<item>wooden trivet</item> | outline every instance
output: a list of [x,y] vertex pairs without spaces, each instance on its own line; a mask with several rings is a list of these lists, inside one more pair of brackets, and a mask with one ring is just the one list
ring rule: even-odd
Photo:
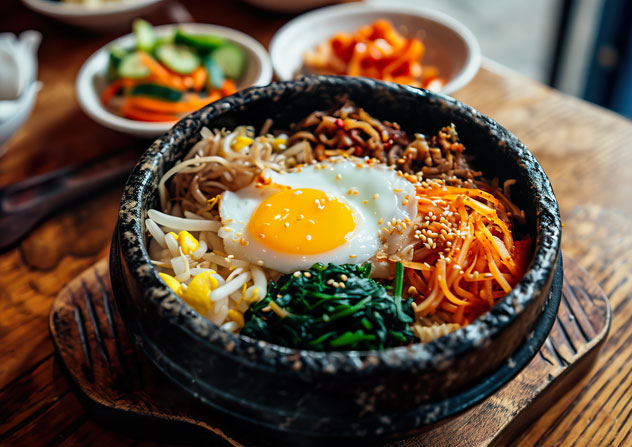
[[[177,442],[205,443],[215,445],[260,445],[262,440],[203,405],[173,384],[140,353],[130,339],[118,313],[111,292],[107,260],[102,260],[69,283],[57,296],[50,314],[50,330],[58,353],[67,372],[99,420],[131,434],[148,433],[143,427],[151,424],[154,439],[158,432],[177,434]],[[506,445],[519,434],[589,369],[606,337],[610,325],[611,313],[607,298],[596,283],[569,257],[565,256],[563,294],[557,319],[549,336],[536,356],[520,374],[494,395],[461,415],[425,433],[390,444],[401,447],[441,446],[472,446],[481,447]],[[181,425],[177,431],[165,421]]]

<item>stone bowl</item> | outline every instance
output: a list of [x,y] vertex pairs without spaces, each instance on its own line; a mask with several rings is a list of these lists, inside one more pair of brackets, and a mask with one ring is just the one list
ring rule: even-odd
[[[131,174],[123,194],[110,257],[111,278],[116,300],[126,325],[145,355],[183,390],[241,425],[271,435],[280,435],[284,440],[321,442],[325,439],[344,440],[402,436],[428,428],[482,400],[517,374],[535,354],[551,328],[559,304],[561,289],[561,227],[558,205],[548,179],[534,156],[516,137],[489,118],[455,99],[423,90],[362,78],[315,76],[248,89],[218,101],[180,121],[146,151]],[[261,126],[269,116],[280,129],[312,112],[336,106],[344,95],[378,118],[398,122],[403,129],[431,134],[453,122],[468,152],[475,156],[475,166],[490,178],[515,179],[511,197],[526,213],[527,228],[534,242],[532,259],[524,278],[504,299],[468,326],[429,343],[376,351],[318,352],[292,349],[222,331],[197,313],[168,289],[148,260],[144,222],[147,210],[158,205],[157,184],[162,175],[199,139],[202,126],[232,128],[243,123]]]

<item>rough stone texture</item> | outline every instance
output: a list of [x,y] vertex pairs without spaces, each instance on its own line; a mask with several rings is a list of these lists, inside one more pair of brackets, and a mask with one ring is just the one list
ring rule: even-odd
[[[533,338],[532,328],[545,307],[557,309],[559,290],[553,300],[549,292],[560,252],[561,227],[558,206],[547,177],[527,148],[505,129],[472,108],[449,97],[407,87],[362,78],[316,77],[252,88],[216,102],[179,122],[171,131],[152,144],[131,175],[124,192],[111,254],[112,283],[121,313],[142,349],[159,368],[199,399],[229,414],[274,430],[297,434],[349,436],[376,436],[407,432],[436,422],[485,397],[501,384],[489,383],[487,388],[479,385],[504,363],[518,370],[525,362],[506,361],[521,343]],[[198,140],[201,127],[234,127],[240,124],[262,125],[268,116],[275,120],[274,126],[280,129],[316,110],[335,106],[345,95],[379,118],[398,122],[405,129],[430,134],[453,121],[468,152],[476,157],[476,166],[489,177],[516,178],[511,197],[525,212],[535,245],[534,259],[521,282],[494,308],[464,328],[431,343],[388,349],[382,352],[319,352],[295,350],[224,332],[200,316],[167,289],[149,264],[143,223],[148,209],[157,205],[156,181]],[[477,390],[476,397],[462,392],[469,387]],[[468,398],[449,398],[460,392]],[[538,346],[530,346],[530,352],[535,353]]]

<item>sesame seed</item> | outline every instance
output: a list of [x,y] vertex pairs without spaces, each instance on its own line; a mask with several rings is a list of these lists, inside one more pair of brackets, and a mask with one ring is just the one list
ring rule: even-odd
[[368,204],[368,200],[364,200],[360,203],[364,204]]
[[358,256],[354,254],[352,254],[348,256],[350,257],[348,258],[355,258]]
[[344,274],[342,274],[341,276],[340,274],[340,278],[342,281],[346,281],[348,280],[348,276]]
[[373,200],[377,200],[379,198],[379,194],[377,193],[375,194],[374,194],[372,198]]
[[341,174],[337,174],[336,177],[337,180],[341,180],[342,179],[342,175]]
[[377,223],[379,224],[377,225],[381,225],[383,222],[383,218],[380,218]]
[[285,222],[284,225],[285,228],[289,228],[290,225],[289,222]]
[[294,272],[293,276],[297,278],[302,274],[298,271],[297,271],[295,272]]
[[309,278],[311,277],[311,273],[309,272],[304,272],[303,275],[304,277]]

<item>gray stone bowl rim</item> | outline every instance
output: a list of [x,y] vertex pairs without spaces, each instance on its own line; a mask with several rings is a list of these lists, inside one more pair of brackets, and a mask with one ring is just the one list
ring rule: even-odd
[[[522,311],[546,286],[553,274],[560,249],[561,224],[557,202],[548,178],[535,158],[519,139],[490,118],[451,97],[420,89],[364,78],[353,78],[338,76],[304,76],[295,80],[274,83],[263,87],[253,87],[219,100],[179,121],[171,130],[155,141],[142,156],[127,181],[121,201],[118,224],[122,255],[132,276],[140,285],[147,303],[157,306],[166,323],[178,325],[201,343],[211,343],[240,357],[243,363],[275,364],[289,370],[297,359],[307,360],[312,364],[319,364],[327,373],[352,372],[360,374],[370,374],[383,368],[402,371],[412,368],[419,370],[432,367],[443,369],[455,358],[483,346],[517,318]],[[350,87],[387,90],[394,95],[411,95],[441,104],[446,113],[456,113],[475,122],[485,132],[498,139],[499,145],[514,152],[522,164],[529,167],[529,185],[536,196],[536,237],[534,254],[527,271],[517,286],[490,310],[463,328],[428,343],[420,343],[377,351],[313,351],[289,348],[227,332],[202,317],[173,293],[162,281],[151,264],[144,242],[143,223],[146,216],[143,212],[143,195],[146,188],[156,188],[157,180],[155,172],[171,148],[181,144],[190,145],[196,140],[199,129],[192,131],[192,123],[207,122],[233,109],[241,109],[260,98],[299,88],[307,89],[319,85],[335,85],[346,82]]]

